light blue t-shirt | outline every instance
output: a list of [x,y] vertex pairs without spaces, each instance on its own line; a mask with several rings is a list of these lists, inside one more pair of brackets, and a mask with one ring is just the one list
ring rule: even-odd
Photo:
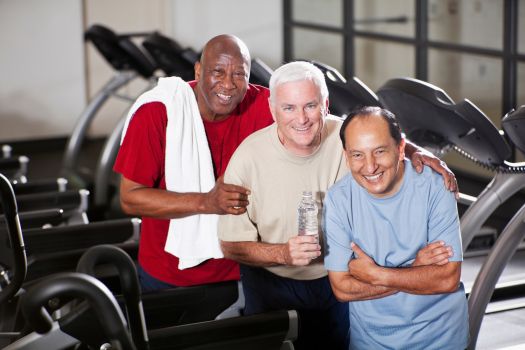
[[[409,161],[405,159],[405,169],[401,187],[394,195],[383,198],[373,197],[353,179],[350,173],[329,189],[325,199],[323,220],[325,239],[325,267],[330,271],[348,271],[348,261],[354,257],[349,242],[355,242],[379,265],[387,267],[411,266],[419,250],[431,242],[442,240],[453,249],[452,261],[463,261],[457,206],[453,194],[445,189],[442,177],[426,167],[421,175],[416,173]],[[401,292],[378,299],[350,302],[350,349],[465,349],[468,341],[468,318],[467,303],[463,283],[454,293],[430,295],[418,295]]]

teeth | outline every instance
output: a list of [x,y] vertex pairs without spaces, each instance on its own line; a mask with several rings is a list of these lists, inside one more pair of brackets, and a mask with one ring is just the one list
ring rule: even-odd
[[382,174],[383,173],[379,173],[379,174],[371,176],[363,176],[369,181],[375,181],[379,179],[379,178]]
[[305,127],[301,128],[297,127],[292,128],[297,131],[306,131],[310,128],[309,127]]
[[230,95],[226,95],[219,93],[217,95],[220,99],[225,100],[229,100],[233,97]]

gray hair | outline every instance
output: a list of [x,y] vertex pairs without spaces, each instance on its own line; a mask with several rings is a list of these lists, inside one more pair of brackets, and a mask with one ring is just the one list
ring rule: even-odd
[[283,65],[274,71],[269,82],[270,96],[270,102],[273,106],[275,102],[275,91],[278,86],[290,82],[294,82],[306,80],[312,81],[319,89],[322,104],[324,109],[324,102],[329,96],[328,90],[324,76],[321,70],[311,63],[303,61],[295,61]]

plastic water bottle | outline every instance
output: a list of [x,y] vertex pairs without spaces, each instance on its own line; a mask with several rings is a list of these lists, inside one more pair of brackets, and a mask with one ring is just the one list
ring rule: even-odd
[[301,201],[298,207],[298,225],[299,235],[314,235],[318,236],[318,220],[317,216],[318,212],[318,208],[316,203],[312,196],[312,191],[304,191],[302,195]]

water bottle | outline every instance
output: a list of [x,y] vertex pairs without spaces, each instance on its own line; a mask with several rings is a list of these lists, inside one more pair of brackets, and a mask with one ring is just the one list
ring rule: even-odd
[[312,196],[312,191],[303,191],[302,198],[298,208],[298,225],[299,235],[314,235],[318,236],[318,220],[317,216],[318,212],[318,208],[316,203]]

